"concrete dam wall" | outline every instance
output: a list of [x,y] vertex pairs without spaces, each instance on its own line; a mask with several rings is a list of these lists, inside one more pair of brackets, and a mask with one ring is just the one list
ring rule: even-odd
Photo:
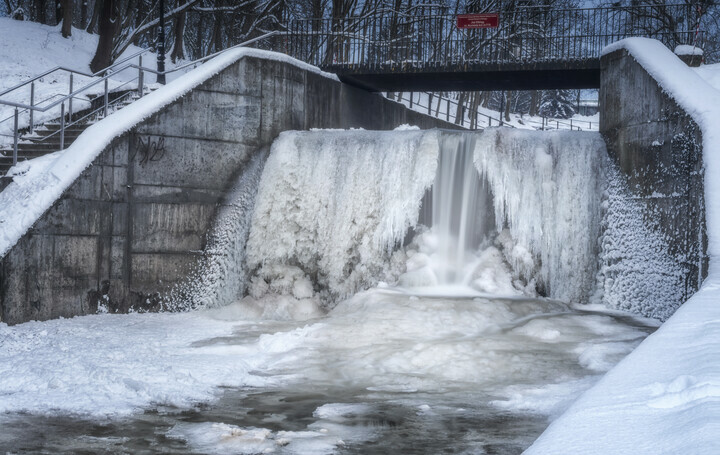
[[[637,280],[656,280],[671,284],[681,294],[674,304],[677,308],[698,290],[708,271],[707,238],[705,219],[704,180],[701,130],[694,120],[663,90],[655,79],[623,48],[601,57],[600,128],[607,146],[608,153],[618,166],[627,181],[628,196],[641,210],[644,224],[659,234],[679,269],[679,273],[662,277],[649,277],[657,271],[648,270],[636,276]],[[622,273],[624,268],[618,267],[618,273]]]
[[[345,85],[327,76],[290,63],[245,56],[119,137],[112,142],[0,261],[0,321],[11,323],[95,313],[99,308],[114,312],[167,308],[165,297],[182,286],[204,257],[213,225],[231,204],[227,199],[240,177],[262,160],[274,139],[283,131],[334,128],[391,129],[406,122],[424,128],[454,128],[454,125],[414,112],[384,98]],[[623,224],[622,214],[604,214],[599,243],[612,239],[613,245],[601,247],[598,283],[606,305],[664,319],[698,289],[707,272],[706,238],[700,129],[631,56],[621,49],[602,58],[601,128],[611,160],[615,163],[626,189],[616,192],[616,206],[636,208],[632,216],[658,243],[639,241],[646,249],[623,249],[624,228],[632,236],[636,228]],[[606,221],[613,216],[620,220],[613,225]],[[598,165],[595,174],[607,172]]]
[[345,128],[390,129],[406,123],[426,128],[454,126],[410,110],[399,104],[346,85],[321,74],[288,63],[245,56],[125,134],[116,138],[0,261],[0,321],[10,324],[95,313],[99,304],[111,311],[159,309],[159,296],[187,276],[203,251],[208,231],[228,189],[252,157],[266,149],[281,131],[317,128]]

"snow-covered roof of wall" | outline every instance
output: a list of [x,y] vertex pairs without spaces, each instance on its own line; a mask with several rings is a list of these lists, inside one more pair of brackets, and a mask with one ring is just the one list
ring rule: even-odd
[[698,47],[690,45],[680,45],[675,48],[674,53],[677,55],[703,55],[703,50]]
[[13,182],[0,195],[0,258],[4,256],[45,212],[115,138],[137,126],[144,120],[180,98],[201,84],[244,57],[253,57],[282,62],[337,80],[336,76],[283,54],[249,48],[237,48],[229,50],[126,107],[91,126],[66,150],[22,163],[12,170]]

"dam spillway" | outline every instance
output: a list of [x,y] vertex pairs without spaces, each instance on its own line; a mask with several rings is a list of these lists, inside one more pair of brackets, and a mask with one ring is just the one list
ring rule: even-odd
[[[602,142],[596,134],[548,134],[491,130],[478,134],[406,129],[392,132],[358,131],[286,132],[275,141],[268,156],[259,155],[238,179],[216,222],[206,261],[191,278],[205,294],[181,293],[192,312],[120,316],[105,330],[127,333],[144,344],[127,343],[127,356],[99,339],[92,342],[100,350],[113,349],[115,377],[71,389],[78,371],[35,362],[6,372],[10,383],[44,384],[50,371],[67,379],[45,390],[66,430],[48,437],[64,445],[92,432],[78,415],[106,416],[117,412],[125,416],[123,425],[110,424],[109,434],[123,431],[132,440],[189,453],[317,452],[406,453],[420,444],[425,451],[440,451],[443,447],[516,453],[529,445],[551,418],[655,328],[652,324],[576,304],[589,301],[598,270],[597,238],[603,214],[601,183],[595,169],[603,165]],[[84,321],[97,317],[48,322],[52,335],[31,343],[30,350],[56,352],[52,347],[88,343]],[[22,421],[8,419],[9,436],[48,426],[41,416]],[[224,391],[190,418],[176,411],[206,398],[220,384]],[[35,405],[14,392],[8,395],[5,410],[33,411]],[[136,415],[136,407],[155,409],[149,418]],[[77,393],[93,397],[90,401],[71,399]],[[172,333],[172,343],[152,341]],[[164,352],[146,353],[160,342]],[[102,366],[104,357],[87,352]]]

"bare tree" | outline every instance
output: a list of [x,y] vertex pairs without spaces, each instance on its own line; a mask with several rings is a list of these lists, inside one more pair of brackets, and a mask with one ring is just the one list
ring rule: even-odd
[[70,37],[72,32],[73,14],[73,0],[61,0],[62,24],[61,31],[62,37],[66,38]]
[[114,41],[121,23],[119,19],[118,10],[118,6],[119,0],[97,0],[100,4],[99,17],[99,36],[98,45],[94,56],[90,64],[91,71],[96,72],[108,67],[112,62]]

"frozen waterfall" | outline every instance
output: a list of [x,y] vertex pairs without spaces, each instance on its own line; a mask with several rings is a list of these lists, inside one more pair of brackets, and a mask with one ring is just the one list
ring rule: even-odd
[[247,268],[252,271],[251,298],[282,294],[297,303],[312,301],[326,306],[382,282],[416,288],[443,285],[466,285],[481,293],[546,295],[570,301],[588,301],[596,273],[601,190],[597,171],[604,146],[599,134],[491,129],[476,133],[409,130],[382,132],[325,130],[283,133],[274,143],[260,183],[246,251]]

